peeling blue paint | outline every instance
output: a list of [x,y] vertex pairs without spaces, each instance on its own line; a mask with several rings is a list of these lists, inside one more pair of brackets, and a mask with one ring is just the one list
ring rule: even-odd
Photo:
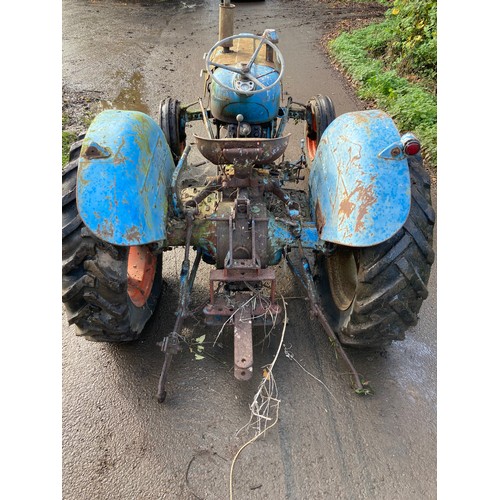
[[389,146],[401,140],[395,124],[387,114],[377,110],[345,113],[331,123],[322,136],[317,152],[312,164],[309,180],[311,210],[315,220],[319,236],[323,240],[349,246],[371,246],[386,240],[396,233],[404,224],[409,213],[411,201],[411,190],[408,164],[405,158],[387,160],[378,155]]
[[82,152],[79,162],[77,186],[77,202],[80,215],[86,226],[101,239],[113,244],[127,246],[144,244],[166,239],[167,191],[175,166],[168,146],[161,128],[148,116],[141,112],[131,111],[108,110],[99,114],[90,125],[82,146]]

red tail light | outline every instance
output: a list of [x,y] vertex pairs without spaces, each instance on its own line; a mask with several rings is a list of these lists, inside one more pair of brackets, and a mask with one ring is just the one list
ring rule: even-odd
[[419,153],[421,148],[421,145],[417,138],[412,134],[405,134],[402,138],[403,147],[405,155],[411,156],[415,155]]

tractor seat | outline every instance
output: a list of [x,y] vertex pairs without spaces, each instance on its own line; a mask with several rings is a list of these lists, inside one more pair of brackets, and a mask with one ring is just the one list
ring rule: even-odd
[[215,139],[199,137],[195,133],[194,137],[198,149],[203,156],[211,162],[217,165],[233,164],[238,165],[260,165],[269,164],[284,154],[291,134],[282,137],[267,139],[269,138],[233,138]]

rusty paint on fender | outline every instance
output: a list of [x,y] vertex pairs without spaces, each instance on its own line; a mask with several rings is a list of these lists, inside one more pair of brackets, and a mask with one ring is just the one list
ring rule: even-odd
[[316,201],[315,208],[315,220],[316,222],[319,235],[321,236],[322,234],[323,229],[326,223],[325,217],[323,215],[319,201]]
[[316,156],[312,164],[309,180],[310,197],[310,205],[314,214],[319,236],[323,240],[349,246],[371,246],[387,240],[403,226],[409,213],[411,200],[411,190],[408,164],[405,158],[390,161],[378,156],[379,152],[401,138],[392,118],[380,110],[371,110],[343,114],[333,121],[324,133],[319,144]]
[[161,128],[148,116],[140,112],[132,111],[108,110],[99,114],[91,124],[84,140],[79,165],[77,183],[77,202],[80,215],[86,226],[99,238],[112,244],[126,246],[141,245],[165,239],[168,206],[167,191],[175,165]]

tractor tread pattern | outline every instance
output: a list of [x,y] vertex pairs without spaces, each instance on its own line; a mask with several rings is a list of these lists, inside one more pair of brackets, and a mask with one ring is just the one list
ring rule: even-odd
[[[70,162],[63,172],[63,187],[62,276],[62,299],[65,306],[68,323],[78,326],[77,334],[93,341],[117,342],[135,340],[139,335],[145,323],[143,318],[138,322],[131,318],[127,288],[127,249],[111,245],[96,238],[84,225],[78,213],[75,197],[70,194],[76,190],[76,167],[81,148],[81,140],[70,150]],[[149,308],[143,316],[148,318],[153,313]]]
[[422,164],[421,158],[409,158],[412,187],[412,201],[410,213],[403,227],[392,238],[378,245],[360,249],[359,256],[358,287],[350,318],[339,327],[339,339],[345,345],[361,347],[383,347],[394,340],[403,340],[405,331],[416,324],[419,311],[423,301],[428,295],[427,283],[430,275],[431,266],[435,256],[432,246],[435,215],[431,202],[429,177]]

